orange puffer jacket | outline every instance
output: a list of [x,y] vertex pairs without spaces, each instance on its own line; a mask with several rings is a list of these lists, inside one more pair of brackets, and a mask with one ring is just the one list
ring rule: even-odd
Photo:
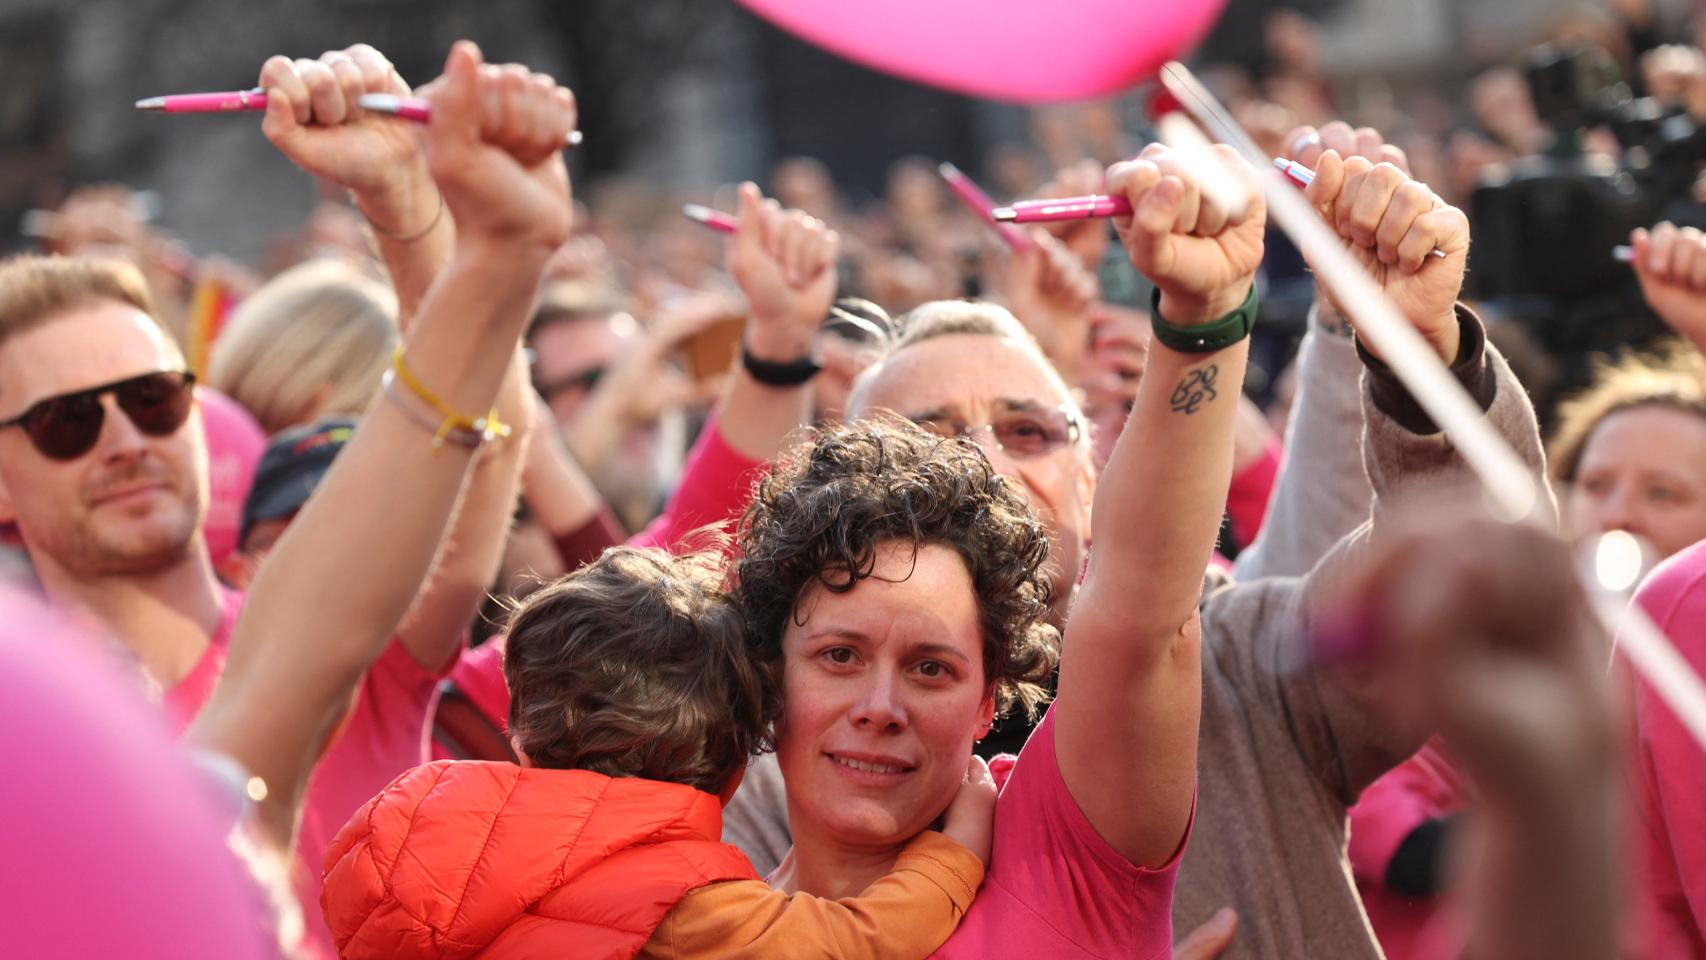
[[349,960],[576,958],[633,958],[679,898],[698,886],[722,880],[757,879],[749,862],[738,850],[720,843],[721,807],[717,797],[686,786],[577,771],[524,768],[505,763],[440,761],[410,770],[357,812],[329,847],[322,906],[341,956]]

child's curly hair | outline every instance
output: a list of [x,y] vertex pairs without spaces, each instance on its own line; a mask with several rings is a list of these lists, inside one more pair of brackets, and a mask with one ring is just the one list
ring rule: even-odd
[[634,777],[685,784],[717,794],[745,767],[751,755],[769,748],[772,722],[779,711],[779,691],[745,635],[744,622],[723,591],[725,560],[715,552],[676,558],[660,550],[614,547],[590,564],[526,597],[509,619],[504,667],[511,694],[509,725],[521,752],[541,768],[589,770],[614,777]]

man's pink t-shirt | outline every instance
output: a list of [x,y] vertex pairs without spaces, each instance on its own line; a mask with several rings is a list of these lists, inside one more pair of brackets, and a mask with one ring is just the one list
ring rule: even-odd
[[[317,765],[305,801],[297,842],[298,867],[296,880],[311,947],[324,957],[336,956],[318,904],[326,850],[337,833],[357,810],[404,772],[425,762],[426,723],[433,706],[440,675],[421,668],[394,637],[378,660],[367,671],[348,719]],[[205,705],[224,667],[231,634],[244,598],[242,593],[222,589],[222,617],[207,649],[195,668],[163,696],[170,721],[180,735]]]
[[1002,789],[996,806],[991,860],[984,882],[960,926],[934,957],[949,960],[992,957],[1109,958],[1152,959],[1171,957],[1173,890],[1183,843],[1169,864],[1155,870],[1136,866],[1115,851],[1099,834],[1070,795],[1059,770],[1054,741],[1053,707],[1030,736]]
[[[1643,888],[1647,900],[1645,957],[1660,958],[1706,956],[1706,798],[1706,758],[1680,721],[1643,680],[1636,689],[1637,756]],[[1656,568],[1637,593],[1636,599],[1695,671],[1706,672],[1706,541],[1678,553]]]

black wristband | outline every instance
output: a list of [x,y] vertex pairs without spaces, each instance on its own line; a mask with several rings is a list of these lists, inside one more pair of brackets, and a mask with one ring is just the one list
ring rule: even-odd
[[821,368],[808,354],[794,361],[780,363],[763,360],[754,356],[743,341],[741,359],[746,372],[760,383],[776,387],[794,387],[807,383],[820,372]]
[[1158,287],[1151,294],[1151,316],[1154,339],[1173,350],[1184,353],[1210,353],[1229,347],[1249,336],[1257,314],[1257,299],[1254,283],[1240,306],[1228,314],[1210,323],[1192,327],[1174,326],[1165,320],[1159,310],[1161,292]]

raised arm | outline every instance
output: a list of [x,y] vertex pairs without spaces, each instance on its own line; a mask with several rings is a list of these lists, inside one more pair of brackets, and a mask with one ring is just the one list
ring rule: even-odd
[[[262,127],[271,142],[302,169],[346,188],[372,226],[377,246],[398,295],[401,326],[406,333],[427,289],[449,261],[455,235],[454,220],[432,178],[414,125],[363,111],[357,102],[363,93],[409,94],[409,88],[386,58],[370,45],[359,44],[309,60],[269,59],[263,67],[259,84],[269,91],[268,113]],[[511,444],[479,458],[416,603],[396,631],[400,642],[418,664],[431,672],[445,669],[455,659],[464,635],[500,565],[517,487],[523,444]],[[504,423],[529,424],[526,369],[519,366],[508,378],[495,406]]]
[[[1318,288],[1305,336],[1297,354],[1297,391],[1286,433],[1286,457],[1260,537],[1238,557],[1233,570],[1240,581],[1268,576],[1300,576],[1312,568],[1336,543],[1367,519],[1372,493],[1363,467],[1361,446],[1362,398],[1359,383],[1362,366],[1355,351],[1352,327]],[[1287,138],[1292,159],[1314,170],[1325,150],[1334,150],[1342,157],[1360,156],[1372,163],[1388,163],[1407,174],[1407,156],[1369,127],[1355,130],[1340,120],[1315,128],[1307,125],[1293,130]]]
[[[382,649],[421,586],[475,452],[452,441],[436,447],[420,420],[442,418],[399,382],[395,394],[376,398],[356,435],[273,553],[254,585],[234,634],[226,672],[193,731],[205,744],[229,755],[269,785],[261,810],[264,825],[288,846],[300,801],[317,758],[365,671]],[[567,234],[570,218],[567,176],[558,150],[576,121],[573,96],[544,78],[482,64],[477,47],[459,42],[447,61],[445,78],[428,92],[435,110],[425,137],[428,163],[460,230],[451,261],[433,285],[405,342],[406,369],[449,410],[475,416],[490,410],[513,360],[546,260]]]
[[[1232,469],[1232,432],[1248,349],[1246,335],[1219,349],[1186,353],[1156,335],[1136,403],[1099,484],[1092,512],[1093,546],[1089,566],[1067,624],[1055,711],[1056,745],[1061,773],[1073,797],[1103,838],[1134,864],[1158,867],[1180,848],[1193,804],[1201,691],[1200,632],[1195,609],[1216,538]],[[1177,328],[1203,328],[1252,306],[1253,278],[1262,256],[1265,209],[1254,171],[1225,147],[1187,153],[1152,145],[1137,159],[1108,169],[1108,190],[1131,201],[1135,214],[1115,222],[1133,263],[1157,284],[1159,321]]]
[[[1448,485],[1460,490],[1473,489],[1474,476],[1450,440],[1441,433],[1387,367],[1364,350],[1362,461],[1374,496],[1368,519],[1304,578],[1275,577],[1216,592],[1204,600],[1204,623],[1223,673],[1241,690],[1240,701],[1255,722],[1283,725],[1326,792],[1348,807],[1365,786],[1415,752],[1433,731],[1404,721],[1390,709],[1391,689],[1367,672],[1313,663],[1308,651],[1310,635],[1330,628],[1319,599],[1364,562],[1368,545],[1387,535],[1393,511],[1417,494]],[[1468,241],[1466,217],[1393,167],[1357,158],[1342,162],[1332,151],[1323,156],[1309,195],[1409,321],[1450,365],[1451,372],[1540,482],[1543,460],[1536,418],[1520,384],[1487,340],[1479,319],[1454,302],[1461,284]]]
[[[739,229],[727,245],[726,266],[747,298],[750,312],[743,348],[755,359],[771,364],[787,364],[812,357],[814,341],[836,294],[836,262],[840,247],[839,235],[815,218],[764,199],[755,185],[747,182],[740,187]],[[812,393],[809,380],[793,385],[760,382],[742,362],[732,374],[718,423],[731,448],[758,462],[776,459],[789,435],[812,418]]]

